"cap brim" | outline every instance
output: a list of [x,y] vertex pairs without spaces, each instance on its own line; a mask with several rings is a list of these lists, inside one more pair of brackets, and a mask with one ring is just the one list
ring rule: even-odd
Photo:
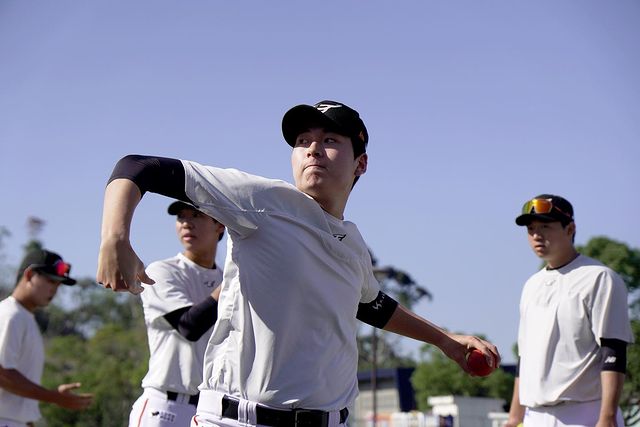
[[299,134],[307,130],[310,125],[320,125],[326,128],[329,128],[335,131],[341,132],[342,128],[335,122],[313,106],[304,104],[293,107],[284,114],[282,121],[282,130],[285,141],[294,148],[296,139]]
[[192,205],[185,202],[179,201],[175,201],[168,207],[167,211],[169,215],[177,215],[180,211],[184,209],[197,210],[197,208]]
[[562,220],[556,217],[542,214],[523,214],[518,216],[515,221],[517,225],[521,226],[525,226],[529,224],[532,220],[538,220],[544,222],[561,222]]
[[72,286],[76,284],[78,282],[74,279],[69,277],[54,275],[43,271],[39,271],[39,273],[44,275],[56,281],[58,281],[65,285]]

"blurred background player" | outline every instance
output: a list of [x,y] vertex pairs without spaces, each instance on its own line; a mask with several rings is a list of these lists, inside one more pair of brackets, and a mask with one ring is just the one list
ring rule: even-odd
[[217,317],[217,302],[222,273],[215,263],[218,242],[223,238],[224,226],[187,203],[175,201],[168,208],[168,214],[176,216],[176,231],[184,251],[171,258],[149,264],[146,272],[156,283],[145,288],[141,295],[150,351],[149,370],[142,382],[143,394],[133,405],[129,421],[129,427],[172,426],[188,426],[195,412],[198,401],[198,385],[202,382],[203,356],[214,323]]
[[525,202],[521,214],[516,219],[516,224],[527,228],[529,243],[535,254],[547,263],[544,268],[530,277],[523,287],[520,303],[520,322],[518,336],[519,374],[516,379],[507,427],[514,427],[523,421],[524,427],[581,426],[618,427],[624,426],[621,412],[618,405],[626,370],[626,346],[633,341],[628,313],[627,290],[623,280],[613,271],[598,261],[578,253],[574,246],[576,229],[573,206],[565,199],[557,195],[543,194]]
[[81,410],[87,408],[92,402],[93,397],[89,394],[75,394],[70,391],[80,387],[80,383],[63,384],[54,389],[47,389],[40,385],[45,359],[43,339],[34,315],[36,309],[46,307],[53,299],[60,284],[72,286],[77,282],[69,276],[71,265],[67,263],[56,253],[42,249],[35,249],[26,254],[18,271],[15,288],[11,295],[0,303],[0,427],[32,426],[41,416],[39,409],[39,401],[51,403],[70,410]]

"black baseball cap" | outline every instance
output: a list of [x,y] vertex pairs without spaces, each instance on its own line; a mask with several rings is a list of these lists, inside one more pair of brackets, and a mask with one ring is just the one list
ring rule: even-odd
[[171,215],[177,215],[182,209],[198,210],[196,207],[188,203],[181,201],[174,201],[174,202],[170,204],[167,210],[168,214]]
[[564,198],[556,195],[548,194],[541,194],[529,200],[523,205],[521,214],[517,217],[515,221],[517,225],[522,226],[528,225],[533,220],[538,220],[546,222],[552,222],[559,221],[564,225],[574,221],[574,213],[573,208],[570,202]]
[[69,276],[71,265],[63,260],[61,256],[54,252],[43,249],[35,249],[28,252],[25,256],[18,271],[17,282],[20,280],[26,269],[30,267],[33,270],[63,284],[72,286],[76,284],[76,280]]
[[303,104],[295,106],[286,112],[282,120],[282,129],[283,135],[287,143],[291,146],[295,146],[295,142],[298,135],[313,126],[320,126],[344,136],[350,137],[354,144],[361,143],[362,152],[366,152],[366,147],[369,139],[367,130],[358,112],[344,104],[334,101],[324,100],[312,106]]
[[[188,203],[181,201],[175,201],[169,205],[167,211],[169,215],[177,215],[180,211],[184,209],[188,209],[200,212],[196,207]],[[224,237],[224,232],[221,232],[218,238],[218,242]],[[214,217],[213,220],[218,222]]]

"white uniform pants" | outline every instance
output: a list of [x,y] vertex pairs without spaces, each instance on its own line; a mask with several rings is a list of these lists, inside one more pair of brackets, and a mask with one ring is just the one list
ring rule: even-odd
[[[601,401],[597,401],[578,403],[567,403],[549,407],[527,408],[525,412],[523,427],[594,427],[599,417]],[[617,416],[617,421],[618,427],[624,427],[624,424],[621,410],[618,407]]]
[[145,388],[143,393],[133,404],[129,419],[129,427],[188,427],[192,418],[196,412],[196,406],[188,404],[188,395],[179,395],[176,401],[168,400],[166,393],[152,388]]
[[[196,415],[192,418],[191,427],[258,427],[266,427],[256,424],[256,411],[257,403],[239,399],[238,416],[238,420],[222,417],[222,399],[225,394],[212,390],[205,390],[200,392],[200,398]],[[330,412],[328,427],[332,427],[345,426],[346,424],[341,424],[339,411]]]

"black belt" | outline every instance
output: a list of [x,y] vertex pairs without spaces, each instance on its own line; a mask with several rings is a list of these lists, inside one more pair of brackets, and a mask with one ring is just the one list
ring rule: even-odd
[[[256,423],[260,425],[279,427],[297,426],[316,427],[327,427],[329,420],[329,412],[318,410],[295,409],[289,410],[279,410],[260,406],[256,406]],[[222,399],[222,417],[238,420],[238,412],[239,400],[225,396]],[[348,408],[343,408],[340,412],[340,423],[342,424],[346,422],[348,415]]]
[[[180,395],[176,392],[168,391],[166,392],[167,398],[167,400],[172,401],[177,401],[178,399],[178,395]],[[192,405],[197,406],[199,399],[199,394],[195,394],[197,395],[190,395],[188,402],[188,404]]]

